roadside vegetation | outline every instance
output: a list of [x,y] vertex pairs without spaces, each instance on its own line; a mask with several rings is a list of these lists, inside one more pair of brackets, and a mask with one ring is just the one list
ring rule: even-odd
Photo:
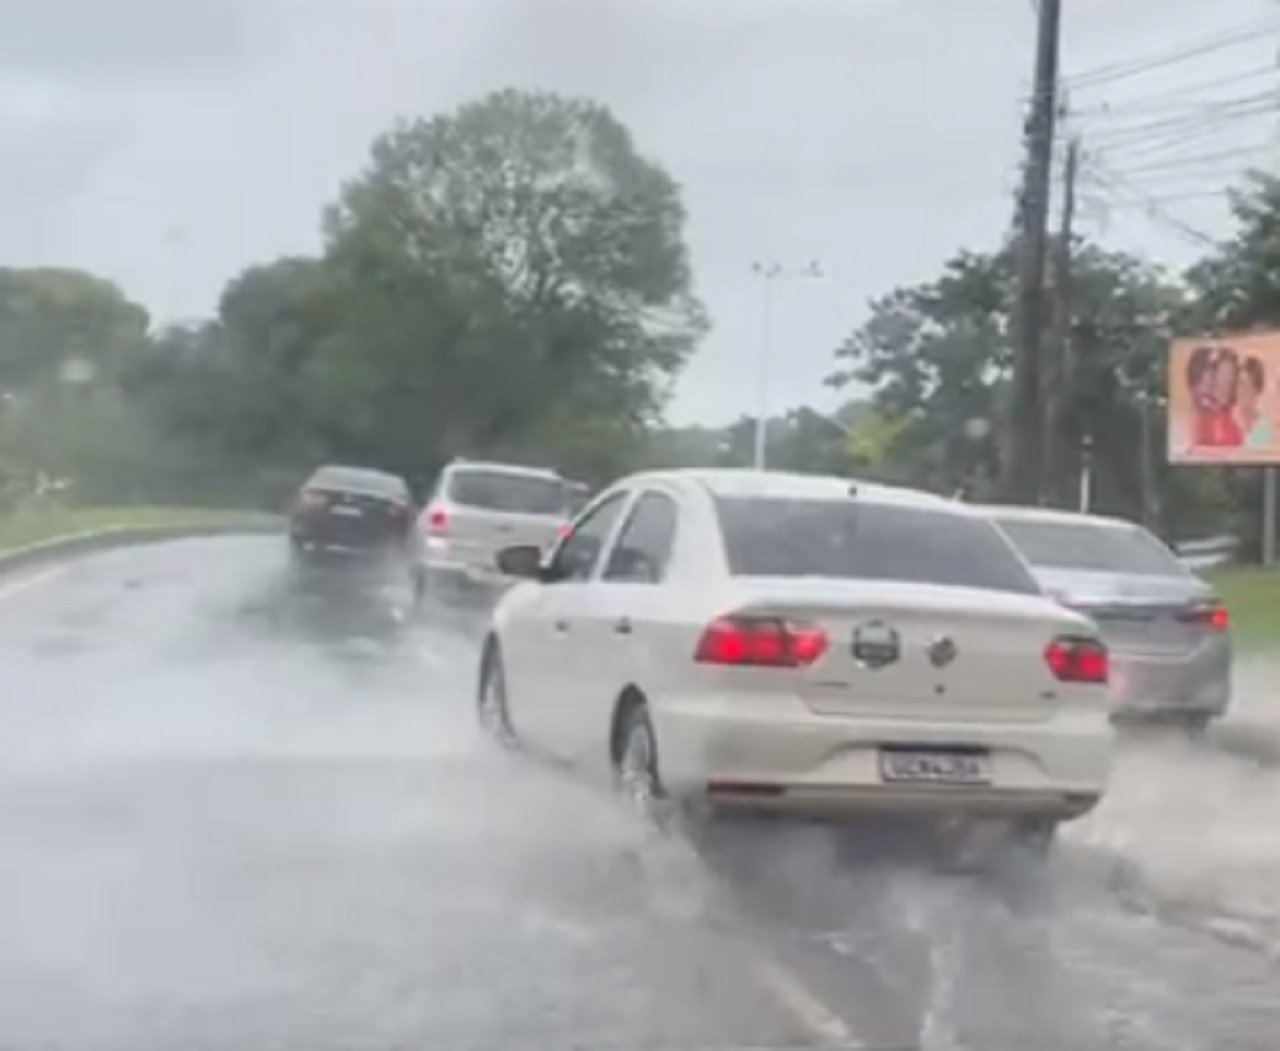
[[50,505],[26,508],[0,515],[0,554],[45,541],[104,530],[125,529],[159,529],[184,527],[265,526],[277,523],[277,519],[262,513],[195,508],[146,507],[73,507]]
[[[358,462],[401,473],[419,490],[451,456],[467,454],[546,464],[594,484],[647,466],[743,466],[751,462],[753,420],[745,416],[726,426],[672,427],[663,419],[667,396],[710,323],[696,295],[679,186],[608,109],[590,100],[507,89],[445,113],[402,120],[382,135],[319,219],[322,248],[314,255],[265,260],[230,279],[210,317],[181,327],[160,327],[123,289],[93,274],[57,269],[0,269],[0,515],[6,488],[21,492],[37,474],[73,482],[74,501],[91,520],[106,506],[281,507],[298,479],[322,461]],[[1061,378],[1060,442],[1046,482],[1052,502],[1070,506],[1090,442],[1096,509],[1148,522],[1168,540],[1235,533],[1247,558],[1257,554],[1258,471],[1168,466],[1161,404],[1166,343],[1176,334],[1280,324],[1280,179],[1255,173],[1233,194],[1236,232],[1180,274],[1080,238],[1073,241],[1071,347],[1077,367]],[[994,494],[1012,362],[1014,259],[1008,243],[960,249],[931,279],[850,306],[850,334],[833,350],[830,385],[847,397],[834,413],[797,405],[767,422],[771,467],[846,473],[987,499]],[[8,535],[29,536],[29,526],[13,522]]]
[[1209,573],[1209,579],[1218,589],[1231,616],[1235,642],[1246,652],[1280,652],[1280,570],[1251,567],[1234,567]]

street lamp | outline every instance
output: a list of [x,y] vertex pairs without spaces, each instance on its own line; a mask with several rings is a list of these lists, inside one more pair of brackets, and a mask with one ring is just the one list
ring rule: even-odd
[[824,276],[818,263],[814,261],[799,269],[788,269],[777,263],[764,264],[759,262],[752,263],[752,274],[764,280],[765,286],[763,301],[763,336],[761,358],[759,371],[758,412],[755,429],[754,454],[754,465],[757,470],[764,470],[766,465],[766,437],[769,390],[773,312],[773,286],[776,281],[820,278]]

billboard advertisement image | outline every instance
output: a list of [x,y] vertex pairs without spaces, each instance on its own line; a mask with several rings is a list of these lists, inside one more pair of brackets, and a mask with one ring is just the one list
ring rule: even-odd
[[1280,331],[1233,336],[1188,338],[1174,341],[1169,354],[1168,395],[1168,454],[1170,462],[1185,464],[1280,464]]

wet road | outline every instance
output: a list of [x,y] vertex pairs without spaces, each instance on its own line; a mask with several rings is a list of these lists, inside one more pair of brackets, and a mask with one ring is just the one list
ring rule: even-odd
[[261,538],[190,541],[110,553],[0,581],[0,1047],[87,1048],[691,1048],[815,1046],[1026,1048],[1274,1048],[1280,1021],[1280,704],[1280,678],[1263,665],[1242,667],[1238,712],[1205,744],[1151,738],[1125,742],[1111,796],[1095,815],[1070,827],[1050,870],[961,879],[886,860],[850,859],[844,845],[816,829],[725,836],[700,848],[653,838],[608,799],[537,763],[494,752],[473,727],[474,618],[460,615],[407,624],[395,616],[395,597],[301,588],[288,572],[280,542]]

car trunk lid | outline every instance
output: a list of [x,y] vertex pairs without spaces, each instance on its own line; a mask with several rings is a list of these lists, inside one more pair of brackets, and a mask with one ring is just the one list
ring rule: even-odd
[[1037,575],[1047,592],[1062,604],[1093,619],[1109,647],[1116,653],[1155,656],[1185,653],[1195,649],[1214,629],[1201,614],[1217,602],[1211,587],[1194,576],[1170,576],[1072,571],[1037,570]]
[[1040,596],[926,584],[778,578],[762,578],[743,582],[736,611],[747,616],[768,616],[820,626],[829,638],[824,654],[810,666],[789,671],[798,678],[785,680],[811,710],[824,715],[946,720],[1038,721],[1048,718],[1061,687],[1045,660],[1045,649],[1057,636],[1091,634],[1088,623]]
[[496,569],[495,557],[498,551],[508,546],[529,544],[545,547],[554,542],[565,521],[561,516],[555,516],[499,512],[453,504],[449,506],[447,514],[447,533],[451,556],[469,564],[490,569]]
[[323,542],[348,546],[369,546],[402,536],[408,521],[408,505],[377,494],[312,486],[308,488],[308,505],[304,514],[316,539]]

